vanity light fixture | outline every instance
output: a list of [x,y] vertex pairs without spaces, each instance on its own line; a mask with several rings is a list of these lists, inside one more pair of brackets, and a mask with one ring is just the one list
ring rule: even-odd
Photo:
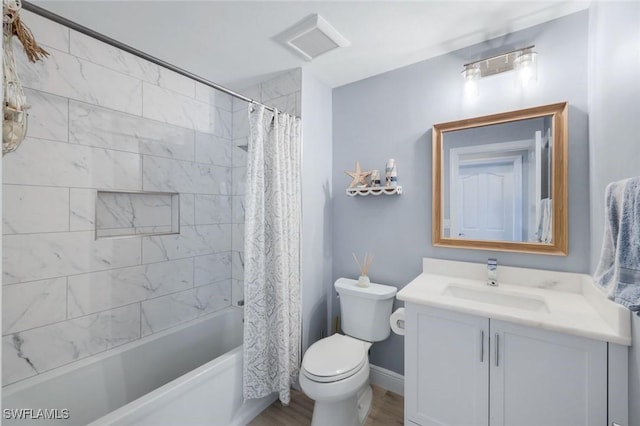
[[465,93],[468,95],[477,95],[478,90],[477,86],[480,79],[481,78],[513,70],[517,70],[517,81],[520,86],[525,87],[530,83],[537,79],[537,52],[533,51],[534,44],[526,47],[476,61],[468,63],[463,65],[462,75],[465,81]]

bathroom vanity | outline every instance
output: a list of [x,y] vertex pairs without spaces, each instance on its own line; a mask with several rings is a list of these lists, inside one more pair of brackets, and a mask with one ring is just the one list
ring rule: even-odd
[[535,426],[544,425],[628,425],[627,356],[631,340],[629,310],[606,299],[587,275],[498,266],[497,287],[487,286],[487,266],[482,264],[423,259],[423,273],[397,293],[397,298],[404,301],[406,310],[405,363],[405,425],[439,425]]

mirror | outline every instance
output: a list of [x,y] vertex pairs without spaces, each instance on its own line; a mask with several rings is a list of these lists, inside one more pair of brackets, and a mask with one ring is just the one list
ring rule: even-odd
[[567,183],[568,179],[567,160],[568,141],[567,128],[567,102],[433,125],[433,212],[432,233],[434,246],[566,255],[568,251]]

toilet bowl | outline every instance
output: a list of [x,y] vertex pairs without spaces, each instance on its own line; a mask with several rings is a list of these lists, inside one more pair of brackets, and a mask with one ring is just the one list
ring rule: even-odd
[[342,327],[345,334],[337,334],[321,339],[310,346],[304,354],[299,380],[302,391],[315,402],[311,426],[359,426],[364,423],[371,407],[372,391],[369,382],[369,365],[368,352],[372,342],[385,340],[390,334],[389,319],[396,291],[395,287],[371,283],[369,287],[359,287],[356,280],[340,278],[334,284],[339,295],[342,315]]
[[371,405],[372,394],[369,382],[369,371],[368,350],[371,344],[351,337],[338,334],[334,334],[315,343],[305,353],[299,379],[301,388],[305,394],[315,401],[312,422],[312,426],[336,425],[353,426],[358,426],[364,423]]

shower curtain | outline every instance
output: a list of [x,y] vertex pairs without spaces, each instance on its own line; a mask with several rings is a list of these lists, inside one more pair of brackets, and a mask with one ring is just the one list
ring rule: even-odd
[[300,218],[301,214],[300,191],[300,119],[286,114],[266,110],[263,105],[253,105],[249,105],[249,122],[250,130],[247,171],[247,187],[245,205],[245,252],[244,289],[245,305],[243,386],[245,399],[260,398],[277,391],[283,404],[288,404],[290,400],[290,386],[299,374],[301,343],[300,280]]

